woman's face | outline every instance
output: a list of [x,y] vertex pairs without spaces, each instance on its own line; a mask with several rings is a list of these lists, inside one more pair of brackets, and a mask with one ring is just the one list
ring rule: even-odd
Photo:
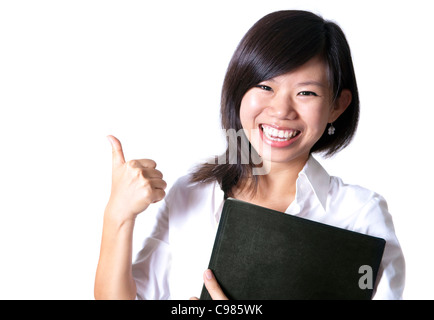
[[[240,113],[240,120],[246,135],[263,160],[274,162],[290,162],[294,160],[307,160],[311,149],[323,134],[328,123],[335,121],[349,103],[341,110],[339,101],[332,106],[332,95],[327,78],[326,62],[316,57],[292,72],[264,81],[247,91],[241,102]],[[347,89],[346,95],[350,95],[351,101],[351,95]]]

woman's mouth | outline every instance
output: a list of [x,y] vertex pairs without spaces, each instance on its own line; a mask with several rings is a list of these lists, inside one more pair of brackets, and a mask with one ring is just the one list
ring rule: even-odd
[[300,131],[295,129],[282,129],[270,126],[265,124],[261,124],[260,127],[261,128],[265,138],[266,138],[271,141],[280,142],[286,142],[296,137],[300,134]]

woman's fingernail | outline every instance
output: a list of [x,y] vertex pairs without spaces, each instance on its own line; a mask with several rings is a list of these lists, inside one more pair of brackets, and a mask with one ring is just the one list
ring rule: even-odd
[[211,270],[207,269],[209,270],[206,270],[205,275],[208,280],[211,280],[213,278],[213,274]]

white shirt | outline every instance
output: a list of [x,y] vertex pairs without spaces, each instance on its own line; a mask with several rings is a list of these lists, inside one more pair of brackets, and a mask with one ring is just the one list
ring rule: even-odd
[[[191,183],[188,175],[178,179],[162,202],[156,214],[153,232],[147,236],[133,266],[133,274],[137,288],[137,299],[188,299],[193,296],[200,296],[203,283],[203,272],[207,269],[224,200],[224,194],[217,182],[209,183]],[[402,299],[405,277],[405,264],[401,248],[395,234],[392,218],[388,211],[386,202],[380,195],[358,186],[344,184],[340,178],[330,176],[316,160],[311,156],[303,169],[299,174],[296,183],[296,197],[285,212],[297,216],[346,229],[386,239],[386,245],[377,278],[374,299]]]

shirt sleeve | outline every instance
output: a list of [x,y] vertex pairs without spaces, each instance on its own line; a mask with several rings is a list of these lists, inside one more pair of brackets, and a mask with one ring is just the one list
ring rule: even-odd
[[378,300],[398,300],[402,299],[403,292],[405,284],[405,262],[402,250],[396,236],[391,214],[389,213],[387,204],[384,198],[375,193],[368,203],[363,207],[358,219],[357,219],[355,231],[363,232],[363,233],[382,238],[386,240],[385,248],[376,281],[373,299]]
[[171,261],[171,256],[170,247],[168,243],[168,207],[167,203],[164,199],[157,211],[153,229],[150,235],[145,238],[141,249],[137,254],[134,262],[132,266],[132,273],[136,284],[137,292],[136,299],[145,300],[165,300],[170,299],[170,293],[168,279]]

